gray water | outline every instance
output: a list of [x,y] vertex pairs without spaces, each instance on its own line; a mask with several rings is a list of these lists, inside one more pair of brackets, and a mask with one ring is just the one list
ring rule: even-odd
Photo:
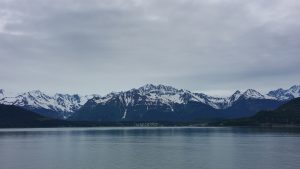
[[260,129],[238,128],[53,128],[51,129],[0,129],[0,168],[3,169],[300,169],[300,132],[296,130],[280,129]]

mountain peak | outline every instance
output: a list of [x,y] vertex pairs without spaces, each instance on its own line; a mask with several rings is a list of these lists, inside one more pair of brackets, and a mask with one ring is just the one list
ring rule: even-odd
[[[39,90],[33,90],[28,92],[20,93],[21,94],[16,93],[12,94],[8,92],[4,92],[4,90],[0,90],[3,94],[0,93],[0,104],[15,105],[22,107],[31,109],[48,110],[57,112],[61,113],[59,115],[60,118],[65,118],[69,117],[72,113],[76,111],[84,104],[90,99],[96,96],[97,95],[92,95],[80,96],[77,94],[72,95],[70,94],[60,94],[58,93],[54,95],[48,95],[44,93]],[[50,114],[45,113],[48,115]]]
[[276,90],[270,91],[267,95],[278,99],[281,100],[288,100],[296,98],[300,96],[300,85],[295,85],[286,90],[281,88]]
[[143,86],[137,89],[140,90],[143,92],[164,92],[162,93],[171,92],[176,92],[181,91],[171,86],[161,85],[163,84],[155,85],[151,84],[147,84]]
[[2,89],[0,89],[0,99],[4,97],[4,90]]
[[247,99],[251,98],[260,99],[264,99],[265,97],[260,93],[253,89],[249,89],[245,91],[242,95]]
[[300,85],[295,85],[291,87],[290,90],[294,90],[295,91],[300,89]]
[[234,92],[233,95],[240,95],[242,92],[239,90],[238,90]]
[[43,95],[44,93],[39,90],[33,90],[26,93],[30,94],[39,95]]
[[0,95],[4,95],[4,91],[5,92],[3,89],[0,89]]
[[238,90],[232,94],[229,98],[230,102],[233,102],[239,99],[242,94],[243,93],[239,90]]

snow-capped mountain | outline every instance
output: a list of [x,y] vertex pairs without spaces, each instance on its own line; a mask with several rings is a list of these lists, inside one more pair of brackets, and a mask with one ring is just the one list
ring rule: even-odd
[[[232,95],[228,97],[214,97],[201,93],[195,93],[187,90],[179,89],[169,86],[148,84],[139,88],[121,92],[117,92],[111,93],[103,97],[96,97],[88,101],[79,112],[74,114],[74,119],[95,120],[137,120],[135,119],[144,120],[154,120],[158,119],[163,120],[178,120],[181,118],[188,120],[192,117],[199,118],[227,116],[222,112],[228,112],[229,117],[231,113],[241,111],[242,107],[238,105],[244,105],[249,107],[245,113],[252,114],[261,109],[272,109],[281,104],[275,97],[264,95],[252,89],[249,89],[244,92],[237,91]],[[230,107],[231,112],[227,111]],[[236,106],[239,108],[232,108]]]
[[76,111],[90,99],[94,97],[100,95],[92,95],[80,96],[76,94],[75,95],[63,94],[56,94],[52,96],[50,96],[38,90],[31,91],[19,94],[11,95],[13,94],[7,94],[2,88],[0,91],[0,104],[13,105],[26,108],[26,109],[35,110],[42,115],[45,110],[50,111],[57,112],[58,114],[58,118],[63,118],[65,119],[69,117],[72,113]]
[[0,104],[14,105],[29,109],[46,116],[65,119],[73,116],[80,120],[84,119],[91,120],[95,119],[102,120],[109,118],[110,120],[114,119],[135,120],[133,119],[149,120],[155,117],[165,121],[172,113],[175,113],[174,119],[195,117],[199,118],[206,117],[216,117],[223,116],[225,112],[229,114],[234,112],[238,114],[241,110],[247,115],[251,114],[263,109],[272,109],[281,104],[289,100],[300,96],[300,86],[294,86],[287,90],[281,89],[272,91],[265,95],[258,92],[253,89],[249,89],[243,92],[237,91],[228,97],[217,97],[211,96],[201,93],[197,93],[164,85],[158,85],[148,84],[139,88],[135,88],[127,91],[109,93],[105,96],[101,97],[98,95],[86,95],[86,96],[63,94],[48,95],[38,90],[18,94],[10,93],[0,88]]
[[[149,105],[164,104],[168,105],[179,104],[185,104],[189,102],[198,102],[206,104],[216,109],[225,109],[229,107],[242,96],[245,99],[277,99],[270,96],[263,95],[253,89],[249,89],[242,93],[240,91],[236,91],[234,94],[229,97],[217,97],[209,96],[205,94],[201,93],[194,93],[190,91],[181,89],[177,89],[173,87],[169,86],[159,85],[156,86],[151,84],[146,85],[141,87],[137,89],[132,89],[128,91],[124,92],[111,93],[103,97],[94,98],[94,102],[98,104],[104,104],[112,99],[120,98],[125,105],[132,105],[136,104],[136,101],[145,101],[145,104]],[[134,97],[140,97],[139,100],[135,100]]]
[[291,87],[292,88],[286,89],[287,90],[281,88],[276,90],[270,91],[267,95],[278,99],[279,100],[290,100],[295,98],[300,97],[300,85],[295,85]]

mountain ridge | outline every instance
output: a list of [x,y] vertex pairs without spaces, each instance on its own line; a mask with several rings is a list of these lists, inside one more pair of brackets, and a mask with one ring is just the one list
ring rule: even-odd
[[48,117],[65,119],[69,117],[72,113],[76,111],[91,98],[100,95],[89,95],[81,96],[77,94],[72,95],[68,94],[63,94],[57,93],[53,95],[48,95],[44,93],[39,90],[33,90],[31,91],[18,94],[15,94],[15,96],[12,94],[6,97],[5,94],[5,90],[1,89],[2,97],[0,97],[0,104],[11,105],[13,105],[25,108],[46,116]]
[[[77,112],[73,115],[72,119],[97,120],[101,121],[106,120],[127,120],[150,121],[156,118],[160,120],[171,121],[183,119],[190,120],[204,118],[233,118],[242,116],[250,116],[260,110],[271,110],[278,107],[285,102],[274,97],[266,95],[263,95],[253,89],[249,89],[244,92],[236,91],[233,95],[224,98],[211,96],[201,93],[194,93],[188,90],[178,89],[169,86],[147,84],[139,88],[135,88],[125,91],[110,93],[102,97],[93,98]],[[159,117],[159,114],[166,117]],[[188,113],[191,117],[187,117]]]
[[18,94],[9,94],[2,89],[0,89],[0,104],[13,105],[25,108],[46,116],[54,118],[67,119],[84,107],[90,106],[92,107],[98,105],[105,105],[114,101],[119,103],[120,108],[118,108],[123,110],[122,119],[126,119],[128,112],[127,110],[129,106],[139,105],[137,106],[146,105],[146,110],[153,106],[162,106],[167,110],[173,112],[178,105],[184,106],[192,102],[194,103],[206,105],[217,110],[224,111],[232,107],[239,100],[245,99],[245,102],[251,102],[248,100],[259,100],[255,102],[267,102],[263,100],[276,103],[275,106],[280,102],[284,102],[296,97],[300,97],[300,86],[295,85],[288,89],[279,89],[268,92],[266,95],[260,93],[253,89],[249,89],[243,92],[238,90],[228,97],[220,97],[210,96],[203,93],[198,93],[187,90],[174,88],[175,87],[159,84],[160,85],[147,84],[138,88],[134,88],[126,91],[112,92],[106,95],[102,96],[94,94],[95,95],[87,95],[83,96],[76,94],[61,94],[47,95],[39,90],[35,90]]

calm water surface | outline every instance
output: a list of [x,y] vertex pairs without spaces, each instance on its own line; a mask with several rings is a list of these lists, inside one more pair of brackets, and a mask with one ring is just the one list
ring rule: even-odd
[[300,169],[300,131],[296,130],[282,129],[260,129],[238,128],[57,128],[51,129],[0,129],[0,168],[3,169]]

